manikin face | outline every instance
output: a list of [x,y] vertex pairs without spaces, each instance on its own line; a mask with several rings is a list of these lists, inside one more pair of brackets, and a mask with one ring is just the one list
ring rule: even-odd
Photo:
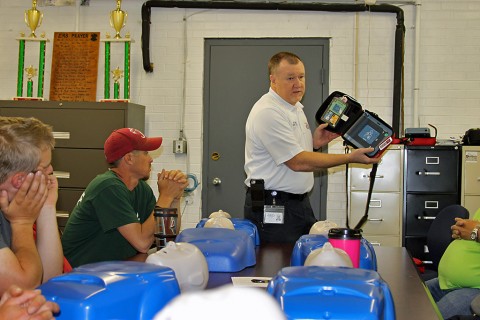
[[291,64],[286,60],[282,60],[273,75],[270,75],[271,87],[278,95],[290,104],[294,105],[302,99],[305,92],[305,71],[304,64],[300,61],[296,64]]

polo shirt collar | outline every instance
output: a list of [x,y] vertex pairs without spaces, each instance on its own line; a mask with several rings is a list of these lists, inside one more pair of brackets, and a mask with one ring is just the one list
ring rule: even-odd
[[294,105],[293,105],[289,103],[281,97],[270,87],[269,89],[269,93],[284,106],[289,108],[292,109],[301,108],[302,110],[304,106],[299,102],[298,102]]

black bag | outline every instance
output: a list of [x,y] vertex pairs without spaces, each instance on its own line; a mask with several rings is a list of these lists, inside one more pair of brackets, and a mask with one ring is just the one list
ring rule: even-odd
[[315,117],[317,124],[328,123],[327,130],[341,135],[345,142],[355,148],[364,148],[373,147],[374,151],[366,154],[370,157],[376,157],[381,155],[392,141],[393,129],[376,114],[367,110],[363,110],[362,105],[352,97],[344,93],[337,91],[330,94],[317,111]]
[[476,146],[480,145],[480,128],[471,128],[465,132],[465,135],[463,136],[462,143],[464,145],[472,145]]

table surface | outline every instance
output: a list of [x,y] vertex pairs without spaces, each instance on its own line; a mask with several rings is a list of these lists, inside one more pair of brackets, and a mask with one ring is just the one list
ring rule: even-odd
[[[439,319],[428,297],[421,279],[418,274],[410,256],[404,247],[375,247],[377,259],[378,271],[380,275],[388,284],[394,300],[397,320],[407,319],[410,320],[420,319],[424,320],[435,319]],[[256,265],[234,273],[210,273],[209,280],[207,288],[214,288],[225,284],[232,283],[231,277],[273,277],[282,268],[290,265],[290,261],[293,245],[277,244],[269,244],[256,248]]]

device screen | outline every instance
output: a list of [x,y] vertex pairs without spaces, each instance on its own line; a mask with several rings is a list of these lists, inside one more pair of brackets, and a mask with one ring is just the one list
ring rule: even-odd
[[374,143],[380,134],[380,133],[371,126],[367,124],[359,133],[359,137],[365,141],[367,143],[371,145],[373,143]]
[[393,130],[366,112],[365,112],[349,130],[344,134],[343,138],[356,148],[364,148],[373,147],[375,150],[371,153],[367,155],[373,156],[390,144],[382,143],[393,134]]

